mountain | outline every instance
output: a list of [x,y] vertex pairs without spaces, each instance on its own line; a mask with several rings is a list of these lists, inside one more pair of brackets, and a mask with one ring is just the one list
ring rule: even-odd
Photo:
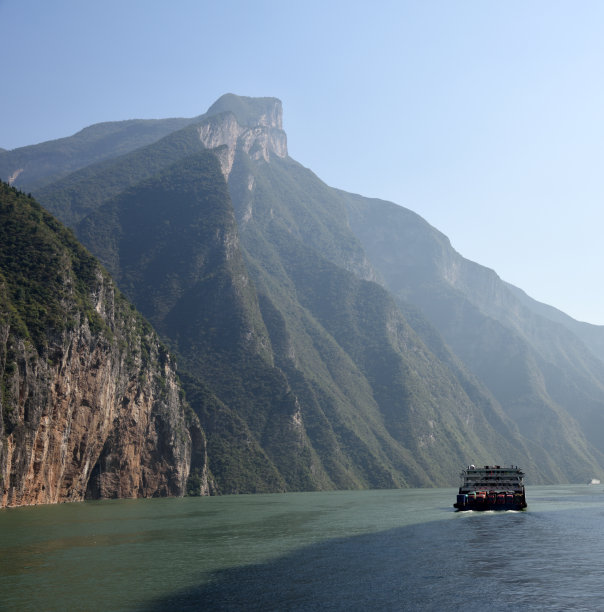
[[[72,223],[74,206],[65,206],[66,184],[70,193],[69,202],[86,202],[86,213],[75,216],[78,235],[109,269],[119,285],[181,357],[189,387],[187,394],[208,436],[210,468],[222,492],[309,488],[450,484],[467,453],[487,461],[493,452],[530,459],[527,451],[513,448],[523,442],[496,404],[445,347],[433,340],[448,362],[443,363],[416,334],[390,296],[373,281],[374,274],[360,244],[340,220],[345,211],[338,197],[313,175],[288,158],[279,102],[273,98],[252,101],[225,95],[199,122],[126,156],[84,169],[43,192],[45,205]],[[172,164],[153,175],[173,141],[188,143],[168,158]],[[208,389],[220,400],[205,406]],[[376,308],[375,320],[367,320],[366,310]],[[239,449],[243,435],[247,446]],[[199,384],[205,393],[194,393]],[[307,202],[310,192],[319,194]]]
[[589,469],[599,471],[604,451],[604,364],[597,356],[597,343],[586,343],[578,331],[582,326],[565,315],[553,316],[552,309],[531,300],[523,292],[501,281],[495,272],[464,259],[452,249],[448,239],[412,212],[392,204],[343,194],[347,201],[351,224],[388,289],[402,301],[411,302],[419,307],[453,350],[494,395],[506,413],[526,436],[545,448],[553,448],[564,456],[564,474],[573,481],[584,481]]
[[533,299],[522,290],[510,284],[505,283],[508,288],[524,306],[535,313],[552,321],[560,324],[566,327],[588,347],[599,360],[604,361],[604,326],[600,325],[596,325],[576,320],[554,307],[539,302]]
[[[197,486],[209,492],[203,435],[197,419],[183,400],[174,362],[147,322],[124,299],[95,259],[80,246],[74,236],[30,198],[7,184],[0,183],[0,457],[1,507],[108,497],[143,497],[184,494],[191,467],[202,476]],[[198,446],[192,451],[192,433]]]
[[[260,312],[257,296],[251,283],[240,252],[238,234],[231,203],[218,159],[212,152],[203,151],[128,189],[85,219],[79,226],[80,237],[106,264],[120,286],[180,355],[184,371],[191,377],[190,388],[211,388],[221,401],[195,405],[206,432],[214,461],[214,475],[224,491],[267,491],[289,487],[308,488],[304,476],[294,473],[286,475],[276,468],[272,459],[276,453],[302,452],[296,429],[292,426],[290,436],[283,430],[280,438],[273,440],[268,431],[277,419],[293,420],[297,409],[284,377],[274,366],[269,337]],[[291,446],[278,449],[288,437]]]
[[74,226],[102,202],[116,195],[125,189],[183,159],[207,148],[213,149],[218,156],[224,173],[228,175],[233,164],[235,151],[238,147],[255,157],[261,155],[266,161],[269,148],[286,156],[286,138],[279,119],[275,125],[264,125],[271,112],[270,105],[276,103],[275,99],[261,99],[255,102],[258,107],[258,125],[248,127],[249,118],[241,109],[241,103],[233,106],[241,116],[242,125],[233,111],[220,111],[226,100],[238,99],[232,95],[225,95],[204,115],[180,130],[171,133],[155,143],[123,155],[117,155],[103,162],[84,167],[47,187],[35,192],[48,208],[70,226]]
[[70,227],[106,267],[119,287],[152,324],[177,358],[186,396],[203,429],[192,435],[200,468],[191,471],[195,484],[214,481],[217,493],[337,488],[454,485],[460,466],[470,463],[522,464],[533,482],[587,481],[604,469],[603,424],[604,404],[601,329],[574,321],[502,282],[496,273],[458,255],[445,237],[416,214],[392,203],[366,198],[329,187],[288,155],[280,102],[274,98],[247,98],[226,94],[200,116],[156,140],[124,153],[120,149],[67,175],[57,168],[57,180],[33,191],[44,206]]
[[73,136],[7,151],[0,148],[0,177],[22,190],[34,190],[90,164],[125,153],[156,141],[168,134],[185,126],[195,119],[167,119],[163,120],[135,120],[100,123],[84,129]]

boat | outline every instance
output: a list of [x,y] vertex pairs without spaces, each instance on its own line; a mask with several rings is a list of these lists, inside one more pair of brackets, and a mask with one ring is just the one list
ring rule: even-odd
[[458,511],[513,510],[524,510],[527,506],[523,481],[524,473],[518,466],[503,467],[498,465],[479,467],[471,464],[460,473],[461,483],[454,506]]

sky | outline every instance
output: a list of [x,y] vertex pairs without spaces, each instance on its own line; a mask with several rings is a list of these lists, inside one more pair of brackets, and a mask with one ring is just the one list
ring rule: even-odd
[[3,77],[0,89],[0,147],[9,149],[67,136],[93,123],[136,118],[192,117],[203,113],[224,93],[281,98],[290,155],[331,186],[367,196],[389,200],[413,210],[442,232],[463,256],[495,270],[502,279],[579,320],[604,325],[604,284],[600,279],[604,255],[604,8],[602,0],[448,0],[348,1],[123,0],[0,0],[0,53]]

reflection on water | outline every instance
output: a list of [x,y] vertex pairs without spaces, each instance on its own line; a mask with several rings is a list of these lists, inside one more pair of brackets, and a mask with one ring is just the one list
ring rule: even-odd
[[366,491],[204,498],[97,502],[0,511],[0,588],[3,604],[9,610],[174,610],[201,609],[247,610],[382,609],[437,610],[452,607],[502,609],[599,609],[604,557],[604,493],[593,487],[530,487],[528,512],[455,513],[452,509],[455,490]]

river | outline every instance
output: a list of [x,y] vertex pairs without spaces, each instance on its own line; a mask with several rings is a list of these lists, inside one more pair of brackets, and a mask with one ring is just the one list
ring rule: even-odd
[[88,611],[239,610],[443,610],[447,609],[604,610],[604,486],[527,486],[527,512],[454,512],[455,489],[436,489],[303,493],[174,499],[120,500],[0,510],[0,609],[14,611],[84,610]]

